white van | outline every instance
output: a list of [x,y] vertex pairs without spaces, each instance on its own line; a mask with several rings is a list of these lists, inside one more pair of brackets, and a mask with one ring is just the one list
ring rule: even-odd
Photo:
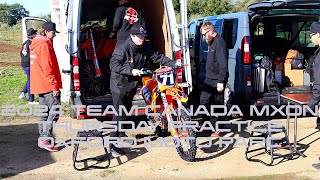
[[[90,36],[86,30],[92,29],[96,47],[101,38],[106,38],[112,25],[114,14],[118,4],[118,0],[50,0],[51,4],[51,21],[57,23],[57,30],[61,32],[57,34],[54,40],[54,47],[57,57],[62,77],[63,88],[61,98],[62,102],[70,104],[70,117],[79,119],[94,118],[88,116],[86,112],[86,108],[80,108],[80,115],[76,117],[76,109],[71,105],[101,105],[105,107],[112,104],[112,100],[109,85],[110,71],[109,66],[110,56],[99,59],[99,66],[102,74],[101,78],[95,78],[95,66],[92,60],[87,59],[88,56],[83,45]],[[131,5],[141,11],[145,19],[150,41],[155,49],[163,53],[170,58],[177,60],[182,58],[184,64],[189,64],[189,49],[187,48],[187,42],[186,7],[186,0],[181,0],[181,13],[182,25],[177,24],[173,5],[171,0],[134,0]],[[30,17],[26,17],[22,19],[23,37],[26,38],[26,30],[32,27],[36,29],[40,28],[45,19]],[[185,87],[189,93],[192,89],[192,83],[190,67],[186,66],[183,73],[183,78],[179,79],[181,85]],[[145,106],[142,97],[137,94],[133,103],[139,106]],[[138,111],[143,114],[143,111]]]
[[[320,22],[320,0],[279,0],[271,1],[259,2],[248,6],[247,11],[235,13],[204,17],[192,20],[189,24],[189,39],[191,64],[194,88],[194,93],[199,92],[199,89],[205,78],[205,68],[208,46],[198,30],[204,22],[212,22],[215,26],[216,31],[226,41],[229,51],[228,65],[229,73],[228,83],[230,85],[232,104],[245,105],[251,104],[260,105],[274,105],[287,104],[284,100],[280,98],[280,94],[286,94],[309,93],[312,74],[313,55],[317,47],[314,46],[309,37],[310,25],[314,22]],[[300,69],[291,69],[291,65],[288,61],[284,61],[288,52],[291,49],[296,49],[304,55],[304,68]],[[278,88],[271,87],[268,83],[269,73],[272,72],[274,80],[278,82]],[[272,64],[271,71],[267,70],[262,63],[265,58],[270,59]],[[279,59],[283,63],[278,63]]]

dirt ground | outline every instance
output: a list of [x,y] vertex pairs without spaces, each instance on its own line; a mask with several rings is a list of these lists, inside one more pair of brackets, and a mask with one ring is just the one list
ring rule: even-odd
[[15,53],[19,53],[20,49],[18,47],[4,43],[0,42],[0,53],[4,53],[4,52],[8,53],[10,52]]
[[[37,129],[36,118],[17,119],[5,120],[0,121],[0,178],[8,177],[10,179],[59,179],[63,178],[72,179],[84,179],[89,178],[100,179],[104,178],[123,179],[169,179],[173,178],[178,179],[231,179],[249,177],[259,177],[259,179],[320,179],[320,170],[313,169],[312,164],[319,163],[320,150],[320,132],[314,129],[315,123],[315,118],[299,118],[298,141],[299,149],[307,156],[306,158],[295,156],[293,160],[289,160],[277,159],[274,166],[269,167],[260,163],[247,161],[245,157],[245,147],[234,147],[232,145],[219,148],[217,138],[212,138],[213,145],[209,148],[198,149],[196,162],[187,162],[181,159],[174,148],[163,147],[151,148],[146,148],[143,143],[132,149],[126,149],[127,154],[120,157],[112,157],[111,162],[111,166],[107,169],[100,170],[96,169],[79,172],[74,170],[72,166],[72,154],[73,148],[64,148],[57,152],[48,152],[37,147],[37,140],[38,136]],[[79,157],[88,157],[97,156],[103,154],[102,149],[81,146],[79,153]],[[57,139],[72,138],[76,136],[75,132],[67,132],[65,128],[59,128],[55,133]],[[224,136],[236,138],[239,137],[249,138],[247,130],[240,133],[229,133]],[[152,135],[153,134],[146,134],[142,135],[141,132],[133,132],[128,135],[140,137]],[[59,120],[61,124],[72,121],[68,118],[64,117]],[[267,161],[270,157],[266,155],[260,155],[255,157]],[[293,132],[291,127],[290,139],[293,139]],[[282,153],[288,153],[288,150],[281,150]],[[285,120],[276,120],[284,124]],[[72,120],[77,124],[79,121]]]
[[[1,42],[0,43],[0,54],[3,53],[10,53],[19,54],[20,50],[21,49],[15,46],[11,45]],[[21,66],[20,60],[15,62],[9,62],[3,59],[1,60],[0,61],[0,67],[15,66]]]

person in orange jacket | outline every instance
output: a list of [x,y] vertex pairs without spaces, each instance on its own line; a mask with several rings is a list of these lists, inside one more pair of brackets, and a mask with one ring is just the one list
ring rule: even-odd
[[39,94],[39,105],[44,105],[48,107],[48,111],[46,116],[39,116],[38,122],[40,138],[39,137],[38,143],[39,147],[45,149],[49,151],[58,151],[58,149],[52,145],[55,143],[50,141],[52,138],[52,130],[53,122],[58,120],[59,114],[53,112],[58,112],[61,104],[60,97],[60,88],[62,88],[61,76],[55,52],[53,46],[53,39],[56,35],[56,33],[60,33],[56,29],[56,24],[52,22],[45,22],[39,32],[40,35],[36,36],[30,46],[30,75],[31,85],[30,89],[32,94]]

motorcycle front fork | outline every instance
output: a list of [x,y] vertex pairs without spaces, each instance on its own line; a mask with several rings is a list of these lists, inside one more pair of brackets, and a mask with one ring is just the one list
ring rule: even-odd
[[[168,106],[169,106],[166,96],[167,95],[163,92],[161,92],[161,95],[160,93],[164,107],[165,110],[168,110]],[[174,137],[178,137],[179,135],[179,134],[176,128],[171,127],[170,130],[171,135]],[[168,125],[173,121],[172,114],[173,113],[166,113],[166,117],[168,122]],[[173,107],[169,108],[172,109],[172,108]]]

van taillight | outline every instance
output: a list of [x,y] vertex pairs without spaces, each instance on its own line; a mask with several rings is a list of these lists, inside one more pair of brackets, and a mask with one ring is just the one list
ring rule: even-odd
[[[177,77],[177,83],[182,83],[183,77],[182,78],[183,74],[183,68],[177,68],[176,71],[177,75],[176,73]],[[176,52],[176,61],[180,61],[180,63],[182,58],[182,54],[181,50],[180,50]]]
[[242,57],[243,58],[242,61],[243,64],[250,64],[251,61],[250,56],[250,40],[249,36],[244,36],[246,37],[243,37],[241,45],[241,49]]
[[252,84],[252,76],[248,75],[246,76],[247,86],[251,86]]
[[76,91],[80,91],[80,86],[79,71],[79,61],[77,57],[73,57],[72,61],[73,69],[73,74],[74,90]]

